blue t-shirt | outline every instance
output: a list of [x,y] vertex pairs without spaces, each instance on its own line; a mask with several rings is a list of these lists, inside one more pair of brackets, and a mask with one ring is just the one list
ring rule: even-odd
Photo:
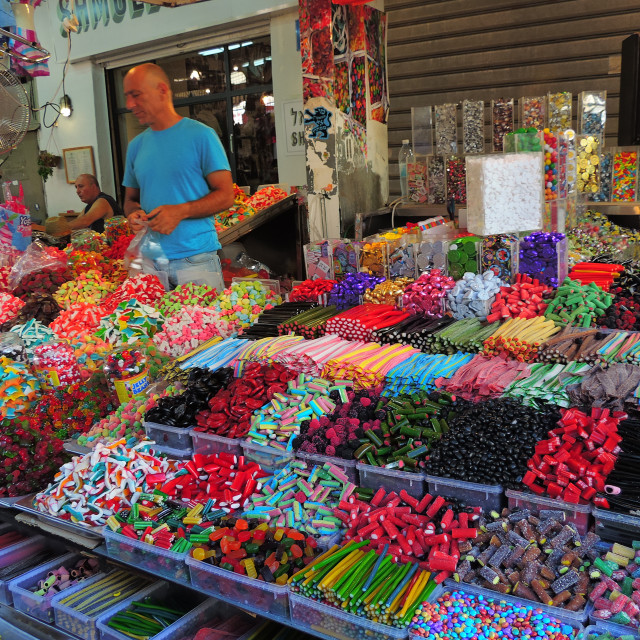
[[[202,123],[188,118],[184,118],[168,129],[157,131],[148,129],[134,138],[128,146],[123,186],[140,190],[140,206],[147,214],[158,206],[179,204],[200,199],[211,191],[205,177],[210,173],[222,170],[230,171],[229,163],[221,143],[215,131]],[[156,234],[167,258],[171,260],[184,258],[204,252],[215,251],[221,247],[215,229],[214,221],[212,217],[182,220],[170,235]]]

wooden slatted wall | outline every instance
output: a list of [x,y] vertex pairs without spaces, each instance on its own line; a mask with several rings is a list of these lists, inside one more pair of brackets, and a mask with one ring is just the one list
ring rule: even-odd
[[543,95],[550,91],[571,91],[574,95],[574,127],[577,108],[577,94],[584,90],[608,90],[607,144],[617,144],[621,40],[636,31],[640,31],[640,1],[630,0],[386,0],[385,5],[389,21],[388,44],[390,107],[389,132],[391,194],[399,194],[397,155],[403,138],[411,139],[411,108],[460,101],[466,98],[485,101],[487,144],[490,136],[489,101],[496,98]]

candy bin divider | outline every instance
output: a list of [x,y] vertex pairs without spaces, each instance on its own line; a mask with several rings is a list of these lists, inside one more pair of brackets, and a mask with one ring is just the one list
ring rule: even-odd
[[313,465],[317,465],[321,466],[327,463],[331,464],[342,470],[352,483],[358,485],[358,481],[357,460],[346,460],[341,458],[308,453],[303,451],[299,451],[295,452],[296,459],[297,458]]
[[167,448],[171,449],[180,450],[192,449],[192,439],[191,437],[192,427],[183,428],[146,421],[144,421],[144,429],[149,439],[156,442],[156,448],[161,451]]
[[249,460],[257,463],[267,472],[274,473],[282,469],[293,460],[295,456],[293,451],[286,451],[268,446],[259,445],[248,441],[242,441],[241,445],[245,456]]
[[[188,555],[185,562],[189,568],[192,587],[205,594],[215,597],[219,597],[236,606],[258,614],[266,613],[272,618],[281,620],[286,625],[289,621],[289,584],[282,585],[272,584],[228,571],[202,561],[198,561]],[[266,610],[256,604],[263,596],[267,600],[270,595],[272,602]],[[242,597],[237,597],[238,590],[244,587],[244,593]],[[231,592],[232,596],[227,591]]]
[[595,523],[594,532],[603,539],[610,542],[618,542],[622,544],[629,544],[635,540],[640,539],[640,517],[636,517],[628,514],[617,513],[604,509],[594,508],[592,512],[594,517]]
[[[157,634],[153,636],[153,640],[170,640],[181,637],[198,630],[198,623],[201,627],[218,608],[223,608],[223,603],[213,599],[206,599],[198,604],[180,618]],[[108,613],[100,616],[97,621],[97,626],[101,633],[101,640],[129,640],[131,638],[108,626],[108,621],[118,613],[126,609],[133,601],[138,599],[143,594],[138,594],[121,602]],[[160,580],[147,589],[145,596],[165,597],[165,602],[170,602],[170,592],[172,588],[171,584]]]
[[[55,626],[70,632],[70,628],[64,625],[69,620],[68,608],[58,604],[60,600],[64,599],[106,577],[111,572],[109,568],[97,573],[89,578],[53,596],[51,603],[55,619]],[[75,611],[72,617],[76,617]],[[90,640],[96,640],[99,635],[95,638]]]
[[[71,633],[87,640],[99,640],[102,636],[97,624],[100,618],[112,616],[123,604],[126,606],[135,600],[139,600],[151,594],[158,583],[156,582],[138,591],[131,596],[113,605],[103,612],[94,617],[87,616],[61,604],[56,605],[59,608],[54,608],[56,615],[56,626],[65,629]],[[87,635],[81,635],[62,625],[59,621],[59,616],[61,621],[67,618],[73,620],[74,626],[83,627],[83,632]],[[70,595],[70,589],[59,594],[63,600],[66,596],[64,594]],[[88,581],[84,581],[79,584],[87,587]]]
[[[318,241],[310,243],[304,245],[303,249],[305,266],[305,274],[307,279],[311,279],[309,272],[309,255],[312,251],[312,247],[320,246],[323,243],[327,243],[327,248],[328,252],[327,257],[329,267],[323,279],[333,279],[334,275],[333,268],[333,258],[332,256],[333,252],[332,245],[330,245],[331,241],[327,239],[323,239]],[[321,256],[324,261],[325,256]]]
[[591,505],[575,504],[565,502],[561,500],[524,492],[513,490],[506,490],[505,494],[507,495],[509,509],[522,508],[528,508],[538,512],[541,509],[549,509],[562,510],[566,515],[566,521],[574,524],[581,535],[585,535],[589,530],[591,522]]
[[183,460],[191,457],[193,453],[191,446],[187,449],[176,449],[169,447],[155,444],[152,448],[155,452],[161,454],[170,459],[179,460]]
[[235,455],[242,455],[242,441],[238,439],[233,439],[204,432],[198,431],[192,428],[191,433],[193,448],[193,453],[196,454],[210,455],[221,452],[229,453]]
[[51,601],[54,596],[38,596],[28,587],[36,587],[39,581],[45,579],[49,571],[67,564],[74,564],[85,556],[81,554],[72,552],[53,559],[32,569],[9,582],[9,588],[13,596],[13,606],[19,611],[48,624],[53,624],[54,618]]
[[382,486],[388,492],[394,491],[398,493],[403,489],[412,497],[421,498],[424,494],[424,474],[420,472],[405,472],[393,469],[388,469],[367,464],[359,463],[356,466],[358,472],[361,486],[376,490]]
[[[586,90],[588,91],[583,91],[578,94],[578,131],[580,134],[591,135],[597,135],[601,140],[602,147],[605,147],[605,131],[607,112],[606,105],[607,95],[607,91],[598,91]],[[597,98],[604,102],[604,116],[601,125],[601,130],[597,131],[586,131],[585,102],[588,96],[597,96]]]
[[[8,553],[2,555],[0,559],[0,568],[4,568],[9,566],[26,558],[32,554],[48,548],[55,553],[55,549],[47,545],[47,540],[43,537],[38,535],[11,546],[7,547]],[[12,606],[12,593],[9,588],[10,580],[0,580],[0,603]]]
[[429,493],[434,496],[453,497],[459,498],[464,500],[471,506],[481,506],[484,512],[493,510],[500,511],[505,501],[502,485],[490,485],[468,482],[455,479],[435,476],[425,474],[425,479],[427,483]]
[[[185,562],[188,552],[178,553],[163,549],[139,540],[135,540],[115,532],[107,527],[104,532],[106,552],[108,556],[130,566],[139,568],[143,571],[147,571],[161,578],[165,578],[179,583],[190,584],[188,572]],[[186,572],[184,577],[178,577],[177,572],[181,566]],[[163,567],[159,560],[164,560],[168,567]],[[122,550],[127,546],[133,547],[131,551]]]
[[609,632],[615,636],[629,636],[635,638],[640,638],[640,630],[610,622],[593,618],[593,615],[590,614],[589,619],[590,625],[585,630],[584,640],[588,640],[588,629],[592,633],[597,631],[601,633],[604,632]]
[[[291,620],[302,630],[306,630],[315,636],[329,640],[364,637],[368,640],[388,640],[403,639],[408,637],[408,628],[401,629],[371,621],[363,617],[344,612],[336,608],[301,596],[294,592],[290,596],[291,608]],[[350,625],[348,634],[339,632],[335,634],[323,632],[327,619],[333,619],[344,625]],[[308,622],[310,617],[314,613],[322,617],[322,625],[313,625]],[[361,636],[356,632],[362,631]]]
[[531,606],[557,618],[577,629],[582,630],[583,624],[587,619],[592,609],[592,604],[589,600],[585,608],[580,612],[571,612],[561,608],[552,606],[548,606],[538,602],[528,600],[508,594],[503,594],[472,584],[455,582],[455,580],[447,579],[444,583],[445,587],[465,590],[476,595],[480,595],[500,600],[504,600],[512,604],[522,604]]

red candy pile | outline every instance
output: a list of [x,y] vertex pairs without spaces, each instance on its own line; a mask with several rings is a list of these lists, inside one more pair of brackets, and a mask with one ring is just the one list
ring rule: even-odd
[[589,502],[594,498],[597,492],[604,492],[606,478],[614,468],[622,437],[618,433],[618,425],[628,417],[624,412],[611,412],[607,409],[593,407],[590,415],[575,409],[562,409],[558,428],[548,431],[549,439],[537,443],[534,456],[527,462],[528,470],[521,481],[533,492],[540,495],[545,493],[552,498],[560,498],[566,502],[577,504]]
[[364,304],[349,309],[327,320],[325,324],[325,331],[326,335],[334,334],[348,340],[354,340],[371,341],[373,332],[382,328],[394,325],[409,317],[409,313],[396,310],[394,305],[376,304]]
[[328,294],[336,283],[336,280],[329,280],[319,279],[317,280],[306,280],[300,283],[293,288],[289,296],[289,301],[317,301],[318,297],[324,294]]
[[252,196],[245,201],[246,205],[254,208],[258,211],[260,211],[279,202],[287,197],[287,193],[278,187],[268,186],[258,191]]
[[72,276],[70,271],[65,267],[60,266],[53,269],[49,269],[41,271],[35,271],[31,272],[24,277],[14,291],[14,295],[24,298],[32,294],[53,294],[59,289],[61,285],[70,280]]
[[221,390],[209,402],[209,410],[202,411],[196,417],[197,426],[195,431],[202,431],[230,438],[240,438],[246,436],[251,426],[251,417],[255,409],[260,409],[264,404],[272,399],[275,393],[285,393],[287,389],[287,382],[295,378],[295,373],[278,364],[268,366],[255,363],[250,363],[245,369],[241,378],[234,379],[227,389]]
[[162,486],[160,490],[172,498],[202,503],[212,500],[214,509],[222,509],[228,513],[245,507],[253,492],[261,488],[260,479],[268,476],[257,463],[245,460],[244,456],[237,456],[225,451],[210,455],[193,454],[193,459],[181,466],[189,473],[178,476]]
[[2,324],[13,319],[17,316],[19,311],[24,305],[24,301],[8,293],[0,292],[0,324]]
[[544,296],[553,294],[553,289],[541,283],[536,279],[532,279],[528,274],[517,274],[515,284],[502,288],[491,308],[491,314],[487,316],[487,322],[491,323],[499,320],[518,317],[527,319],[543,315],[549,305]]
[[166,293],[159,279],[155,275],[143,274],[126,280],[110,295],[104,299],[101,303],[105,315],[111,314],[121,302],[127,302],[132,299],[136,299],[141,304],[152,304]]
[[113,243],[104,253],[103,255],[110,260],[122,260],[128,247],[135,235],[126,235],[118,238]]
[[457,515],[444,497],[427,494],[420,499],[414,498],[405,491],[387,493],[381,487],[368,504],[359,500],[353,495],[334,510],[334,515],[340,519],[349,527],[345,534],[345,540],[370,540],[373,548],[380,549],[389,544],[388,553],[402,563],[419,561],[419,567],[435,572],[442,572],[435,579],[439,584],[455,571],[460,555],[458,541],[475,539],[479,532],[473,525],[481,513],[481,507],[475,508],[473,514],[462,511]]
[[91,304],[79,302],[73,304],[66,310],[61,311],[59,316],[48,326],[60,337],[72,338],[80,334],[91,333],[97,329],[101,319],[104,314],[101,307]]

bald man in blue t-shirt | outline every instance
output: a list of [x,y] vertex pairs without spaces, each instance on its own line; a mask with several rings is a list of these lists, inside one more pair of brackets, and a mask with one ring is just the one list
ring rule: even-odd
[[177,285],[176,275],[178,271],[193,268],[206,271],[221,271],[217,250],[221,247],[216,234],[213,215],[232,206],[234,201],[233,184],[229,164],[221,143],[215,131],[201,123],[181,116],[174,109],[169,79],[161,68],[154,64],[143,64],[131,69],[124,78],[126,105],[142,124],[150,127],[132,140],[127,151],[126,167],[124,179],[125,193],[124,210],[132,229],[138,232],[148,220],[150,229],[156,232],[163,251],[169,261],[169,282],[173,287]]

